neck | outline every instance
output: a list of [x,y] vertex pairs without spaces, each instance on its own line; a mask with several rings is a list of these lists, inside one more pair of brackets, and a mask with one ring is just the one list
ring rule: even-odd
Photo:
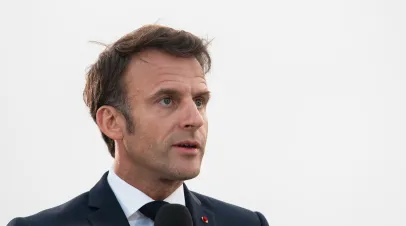
[[176,181],[164,179],[147,170],[140,167],[135,166],[129,162],[125,161],[118,156],[116,156],[114,163],[114,172],[123,180],[132,186],[136,188],[154,200],[164,200],[183,184],[183,181]]

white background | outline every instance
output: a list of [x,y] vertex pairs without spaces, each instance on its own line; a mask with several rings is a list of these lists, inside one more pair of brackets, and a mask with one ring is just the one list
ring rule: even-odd
[[207,76],[214,95],[209,107],[209,141],[201,175],[187,184],[194,190],[263,213],[272,226],[373,226],[406,225],[406,119],[406,2],[402,0],[356,0],[324,1],[320,0],[250,1],[141,1],[4,1],[0,2],[0,99],[0,144],[1,152],[0,165],[0,225],[4,225],[14,217],[31,215],[39,211],[62,203],[90,189],[111,166],[112,160],[82,100],[85,71],[104,48],[88,41],[111,43],[123,35],[145,24],[157,23],[187,30],[203,37],[214,38],[210,49],[213,57],[213,72]]

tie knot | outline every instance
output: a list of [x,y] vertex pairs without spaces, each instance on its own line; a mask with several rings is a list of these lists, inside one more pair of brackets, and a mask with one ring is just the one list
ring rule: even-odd
[[147,217],[154,221],[155,219],[155,217],[158,211],[163,205],[168,204],[168,202],[157,200],[159,201],[153,201],[146,204],[139,209],[140,212]]

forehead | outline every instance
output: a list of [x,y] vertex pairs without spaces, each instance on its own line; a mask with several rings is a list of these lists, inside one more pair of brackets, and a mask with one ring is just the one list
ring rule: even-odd
[[204,72],[200,64],[194,57],[188,58],[175,57],[157,50],[147,50],[133,57],[130,63],[125,76],[125,80],[128,92],[134,94],[142,92],[151,91],[157,87],[166,86],[188,89],[201,91],[202,89],[206,90],[207,86]]

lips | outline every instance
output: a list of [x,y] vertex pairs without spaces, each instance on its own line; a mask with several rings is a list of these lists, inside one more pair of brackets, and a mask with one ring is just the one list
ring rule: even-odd
[[180,145],[175,145],[175,146],[187,148],[195,148],[198,146],[191,144],[178,144]]
[[172,146],[178,147],[192,149],[196,149],[200,148],[200,144],[198,142],[194,141],[181,141],[183,142],[179,142]]

